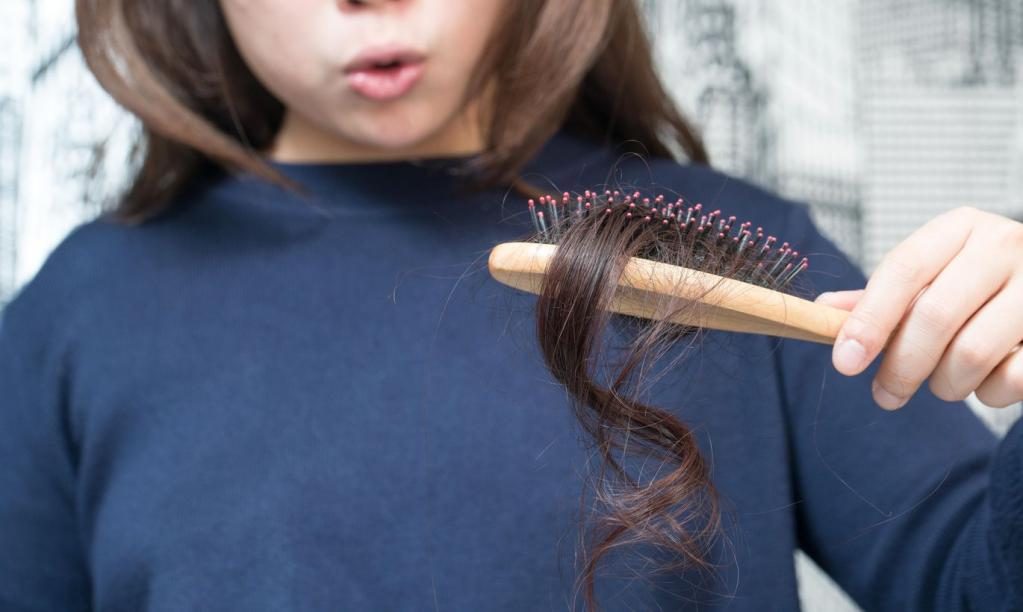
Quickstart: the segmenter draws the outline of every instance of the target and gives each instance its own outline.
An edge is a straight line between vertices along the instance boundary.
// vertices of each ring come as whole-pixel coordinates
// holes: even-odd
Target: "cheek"
[[[444,52],[453,72],[466,80],[480,58],[487,44],[493,36],[499,32],[498,22],[505,5],[505,0],[477,0],[470,2],[457,2],[453,3],[448,0],[433,0],[434,7],[437,12],[439,21],[438,29],[442,31],[441,39],[444,43]]]
[[[255,76],[276,96],[285,102],[300,97],[317,84],[323,69],[312,41],[317,40],[315,29],[317,21],[315,5],[322,4],[316,0],[222,0],[221,4],[227,24],[239,53]]]

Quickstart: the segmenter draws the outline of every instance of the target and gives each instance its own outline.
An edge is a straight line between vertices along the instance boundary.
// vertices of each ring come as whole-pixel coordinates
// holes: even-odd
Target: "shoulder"
[[[102,286],[118,272],[117,263],[132,257],[131,229],[120,227],[108,220],[96,218],[80,224],[69,232],[46,257],[41,265],[34,273],[16,292],[4,308],[0,324],[4,328],[31,328],[37,333],[53,327],[75,310],[80,309],[90,296],[102,291]]]
[[[123,222],[106,213],[81,222],[59,241],[28,280],[18,289],[4,308],[0,320],[0,329],[11,326],[33,327],[37,333],[57,331],[71,320],[83,317],[107,304],[116,304],[120,296],[142,290],[147,282],[152,282],[154,265],[167,255],[167,250],[189,233],[184,218],[188,213],[166,213],[152,221],[134,224]]]

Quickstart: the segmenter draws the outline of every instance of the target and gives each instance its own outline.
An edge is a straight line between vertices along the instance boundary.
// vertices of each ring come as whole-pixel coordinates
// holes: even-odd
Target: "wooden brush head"
[[[737,224],[735,217],[724,217],[718,209],[705,214],[700,204],[687,205],[680,199],[668,203],[662,195],[647,199],[638,192],[623,196],[618,192],[606,191],[602,194],[587,191],[575,198],[564,192],[559,200],[547,195],[527,203],[536,231],[533,241],[505,243],[493,248],[487,265],[497,281],[538,295],[543,290],[547,268],[557,253],[558,244],[573,232],[647,232],[636,239],[641,250],[624,265],[610,309],[615,312],[650,319],[665,318],[677,323],[699,327],[779,336],[824,343],[832,343],[848,312],[806,300],[784,292],[810,263],[787,243],[777,244],[777,240],[749,222]],[[610,227],[611,215],[622,215],[627,221]],[[600,241],[594,233],[594,243],[599,248]],[[701,307],[686,308],[695,302]]]

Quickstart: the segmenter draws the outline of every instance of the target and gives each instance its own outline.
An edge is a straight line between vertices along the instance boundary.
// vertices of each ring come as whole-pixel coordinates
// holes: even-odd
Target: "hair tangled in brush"
[[[536,231],[532,240],[559,245],[555,257],[549,262],[537,304],[537,330],[542,353],[553,376],[567,388],[578,420],[593,441],[602,461],[594,482],[600,517],[589,532],[579,577],[587,608],[596,610],[595,581],[599,561],[614,549],[627,544],[648,543],[674,554],[661,569],[714,569],[708,553],[720,530],[722,517],[709,466],[700,453],[691,430],[672,413],[629,396],[626,390],[651,358],[659,360],[676,340],[694,335],[698,328],[614,314],[609,307],[622,271],[631,256],[655,260],[783,291],[809,263],[786,243],[775,247],[776,239],[748,223],[736,224],[736,217],[722,217],[720,211],[703,212],[702,206],[667,201],[661,196],[646,199],[637,192],[623,197],[618,191],[587,192],[576,196],[564,193],[559,200],[546,195],[528,204]],[[592,374],[601,357],[601,339],[610,321],[620,321],[636,335],[606,387]],[[648,482],[629,473],[624,462],[628,456],[641,456],[671,468]],[[700,307],[695,303],[672,305],[675,309]]]

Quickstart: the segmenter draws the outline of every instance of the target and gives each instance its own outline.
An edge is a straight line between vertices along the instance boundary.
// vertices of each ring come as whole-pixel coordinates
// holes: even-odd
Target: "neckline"
[[[458,201],[475,193],[467,190],[467,163],[476,158],[478,154],[459,154],[388,160],[364,161],[283,161],[264,158],[271,167],[300,184],[315,203],[331,208],[362,210],[406,208],[422,203],[414,197],[416,193],[428,194],[433,201]],[[552,135],[523,167],[519,175],[555,175],[558,171],[595,153],[601,145],[565,131],[563,127]],[[279,202],[296,198],[302,200],[307,198],[247,172],[243,172],[232,180],[218,181],[212,190],[223,195]],[[498,186],[491,189],[506,190],[508,186]],[[238,186],[242,187],[242,192],[235,192]]]
[[[425,211],[418,194],[423,194],[438,202],[457,202],[467,195],[462,169],[464,163],[475,156],[469,155],[357,162],[286,162],[267,160],[270,166],[297,182],[307,193],[310,200],[329,209],[372,214],[386,214],[396,211],[411,212],[418,208]],[[307,198],[299,193],[289,195],[302,201]]]
[[[460,155],[443,155],[387,160],[327,161],[282,161],[269,158],[265,158],[269,165],[284,172],[292,171],[299,172],[317,172],[350,169],[364,171],[379,168],[390,170],[400,169],[410,167],[423,168],[429,170],[449,170],[459,167],[477,157],[477,154],[464,154]]]
[[[446,177],[457,179],[468,175],[470,171],[469,164],[479,156],[474,154],[435,155],[404,159],[357,161],[282,161],[266,158],[267,163],[284,174],[299,179],[325,179],[331,183],[336,176],[346,180],[366,175],[391,176],[397,181],[404,179],[414,180],[421,177],[439,178]],[[598,143],[592,143],[561,128],[545,141],[529,161],[523,165],[521,173],[538,172],[553,172],[599,147]]]

